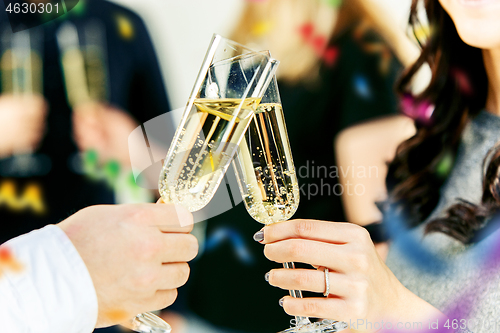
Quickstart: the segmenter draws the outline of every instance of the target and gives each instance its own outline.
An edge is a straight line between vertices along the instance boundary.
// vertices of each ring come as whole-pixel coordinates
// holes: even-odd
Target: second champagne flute
[[[287,220],[291,218],[298,208],[300,193],[288,137],[276,78],[273,78],[261,102],[246,134],[240,145],[240,148],[234,160],[234,167],[245,206],[249,214],[257,221],[266,225]],[[323,333],[336,332],[345,328],[345,323],[332,320],[325,320],[313,323],[306,317],[297,316],[292,321],[293,327],[282,332]],[[300,290],[290,290],[290,296],[297,298],[303,298]],[[284,263],[284,267],[288,269],[294,269],[294,263]]]

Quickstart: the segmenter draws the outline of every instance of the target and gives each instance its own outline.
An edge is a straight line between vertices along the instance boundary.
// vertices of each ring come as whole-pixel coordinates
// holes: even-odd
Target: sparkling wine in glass
[[[241,144],[233,163],[244,204],[249,214],[257,221],[266,225],[290,219],[297,210],[299,202],[299,188],[288,137],[286,129],[283,111],[277,85],[276,78],[273,78],[253,118]],[[309,318],[297,316],[292,322],[292,327],[282,332],[326,333],[331,332],[336,332],[344,328],[344,323],[331,320],[324,320],[320,322],[311,322]],[[297,298],[303,298],[300,290],[290,290],[290,296]],[[284,267],[288,269],[294,269],[294,263],[284,263]]]
[[[21,98],[33,95],[42,95],[43,89],[43,46],[41,42],[43,35],[41,29],[35,28],[14,33],[7,27],[1,34],[0,71],[1,73],[0,90],[3,94],[12,95]],[[45,155],[36,154],[33,147],[14,147],[13,157],[0,161],[0,168],[4,176],[26,177],[45,174],[47,171],[47,163],[50,169],[50,162]]]
[[[255,52],[241,45],[226,39],[218,35],[214,35],[180,123],[163,164],[159,180],[159,191],[165,203],[173,203],[182,205],[192,212],[199,210],[206,206],[214,195],[256,111],[261,99],[273,77],[279,62],[271,58],[268,51]],[[171,329],[169,325],[156,316],[146,312],[135,317],[130,328],[141,333],[169,333]]]

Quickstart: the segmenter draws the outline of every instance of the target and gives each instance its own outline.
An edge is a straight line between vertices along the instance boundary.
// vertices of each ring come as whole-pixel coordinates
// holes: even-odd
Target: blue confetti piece
[[[416,237],[407,227],[402,218],[390,209],[385,213],[384,219],[389,237],[390,237],[393,243],[392,246],[398,249],[405,258],[417,267],[438,276],[448,268],[448,263],[442,258],[423,246],[420,240],[420,237]]]
[[[254,259],[245,242],[243,238],[240,233],[236,229],[226,227],[222,227],[217,229],[213,232],[207,238],[205,245],[205,250],[208,252],[215,250],[215,249],[226,241],[229,240],[234,250],[235,255],[241,262],[247,265],[251,265],[254,263]]]
[[[370,99],[372,96],[372,91],[369,83],[367,78],[364,76],[359,74],[355,74],[353,79],[354,87],[355,90],[358,95],[366,99]]]

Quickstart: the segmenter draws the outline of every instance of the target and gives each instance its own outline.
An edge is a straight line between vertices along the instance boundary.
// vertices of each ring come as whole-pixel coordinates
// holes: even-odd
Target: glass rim
[[[269,62],[278,64],[281,62],[280,61],[272,57],[270,50],[266,50],[256,51],[240,43],[225,37],[219,34],[215,33],[212,36],[212,43],[217,40],[219,39],[230,45],[233,45],[241,48],[249,52],[244,54],[242,54],[235,57],[247,55],[248,54],[263,53],[267,53],[267,57],[269,58]],[[231,58],[227,59],[225,59],[218,62],[217,63],[228,60],[233,59]],[[220,43],[221,42],[216,43],[219,45]]]
[[[279,61],[271,56],[271,54],[269,50],[263,50],[261,51],[255,51],[248,53],[238,55],[231,58],[221,60],[211,64],[209,68],[213,68],[220,65],[224,65],[224,64],[233,62],[256,56],[260,53],[264,58],[268,59],[268,62],[275,64],[279,64]]]
[[[230,39],[223,36],[219,34],[215,33],[212,36],[212,40],[221,39],[226,42],[226,43],[235,45],[236,46],[249,51],[249,53],[255,53],[256,51],[252,49],[249,48],[249,47]]]

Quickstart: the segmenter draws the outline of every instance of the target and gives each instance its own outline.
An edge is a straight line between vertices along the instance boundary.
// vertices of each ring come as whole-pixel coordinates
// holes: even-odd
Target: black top
[[[56,30],[66,21],[72,21],[78,29],[90,20],[97,20],[105,29],[108,69],[108,103],[128,112],[136,119],[139,124],[170,110],[155,51],[144,23],[136,14],[118,5],[102,0],[80,0],[78,5],[62,17],[39,26],[43,33],[44,82],[43,83],[44,94],[50,106],[47,122],[47,131],[37,155],[43,154],[49,157],[51,166],[49,173],[43,176],[13,177],[3,172],[0,178],[0,190],[5,182],[9,182],[17,188],[19,199],[29,185],[38,184],[46,207],[46,213],[38,214],[29,209],[17,212],[4,200],[0,199],[0,243],[16,236],[51,223],[56,223],[82,208],[90,205],[104,203],[114,203],[113,191],[103,182],[89,180],[86,176],[73,172],[68,163],[77,150],[72,138],[71,110],[67,101],[60,61],[60,53],[56,38]],[[9,28],[3,4],[0,4],[0,29]]]
[[[381,63],[386,60],[380,53],[365,53],[362,48],[371,43],[381,43],[375,36],[368,35],[362,40],[355,40],[349,30],[330,44],[340,52],[336,65],[331,66],[323,65],[320,74],[320,82],[312,87],[300,84],[293,86],[280,81],[279,85],[293,157],[301,189],[299,207],[293,218],[305,218],[332,221],[345,221],[339,194],[341,190],[336,172],[333,145],[335,136],[341,130],[360,121],[397,112],[397,100],[392,88],[399,66],[394,60],[389,60],[388,72],[381,73]],[[215,325],[245,332],[276,332],[288,328],[291,317],[285,314],[277,301],[288,293],[270,286],[264,279],[265,273],[280,265],[268,261],[263,254],[263,246],[252,240],[252,235],[262,227],[247,214],[242,202],[235,208],[207,221],[207,237],[203,254],[193,262],[191,278],[188,283],[187,302],[190,310]],[[326,178],[324,169],[317,166],[327,167],[328,172]],[[181,290],[181,300],[185,293]]]

